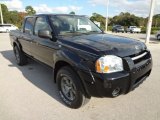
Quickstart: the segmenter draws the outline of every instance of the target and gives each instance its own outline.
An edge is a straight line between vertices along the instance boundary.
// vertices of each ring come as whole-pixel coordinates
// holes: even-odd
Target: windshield
[[[55,15],[50,17],[51,23],[54,27],[58,35],[66,35],[81,34],[87,34],[98,33],[102,33],[102,31],[91,21],[86,17],[79,16],[67,15]]]

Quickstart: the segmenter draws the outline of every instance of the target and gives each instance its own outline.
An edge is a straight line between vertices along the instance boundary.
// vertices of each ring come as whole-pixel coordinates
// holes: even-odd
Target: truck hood
[[[63,42],[64,43],[72,47],[82,51],[86,51],[86,52],[98,55],[110,54],[119,56],[120,57],[125,57],[131,55],[137,54],[140,52],[145,50],[146,48],[145,44],[137,40],[136,40],[129,38],[123,37],[107,34],[91,34],[89,35],[84,35],[68,37],[64,37],[62,38]]]

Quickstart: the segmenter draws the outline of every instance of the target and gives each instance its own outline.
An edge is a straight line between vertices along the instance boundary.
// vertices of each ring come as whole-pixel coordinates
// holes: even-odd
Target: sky
[[[70,12],[73,11],[77,14],[82,15],[86,15],[91,16],[93,12],[94,13],[98,13],[104,16],[106,16],[107,12],[107,7],[106,9],[107,4],[107,0],[0,0],[0,3],[2,3],[6,4],[9,9],[10,10],[25,11],[25,7],[29,5],[30,5],[35,9],[38,14],[43,13],[65,13],[65,14]],[[149,14],[149,10],[151,2],[151,0],[109,0],[109,8],[108,6],[109,12],[109,16],[112,17],[122,12],[129,12],[138,16],[145,17],[147,17]],[[156,14],[160,14],[160,0],[155,0],[155,9],[154,13]]]

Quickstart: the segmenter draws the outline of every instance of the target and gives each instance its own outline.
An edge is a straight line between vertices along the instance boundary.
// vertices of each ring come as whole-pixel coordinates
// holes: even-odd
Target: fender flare
[[[83,60],[83,58],[82,58],[77,54],[71,51],[65,50],[60,50],[56,52],[53,56],[54,60],[53,69],[54,78],[55,76],[55,67],[57,62],[62,61],[68,63],[70,65],[80,78],[81,80],[82,86],[84,91],[83,91],[86,96],[86,97],[90,98],[91,96],[87,88],[87,86],[85,82],[80,76],[79,71],[78,73],[79,69],[87,71],[91,74],[89,71],[89,67],[88,69],[87,65],[83,64],[82,65],[82,61],[84,64]]]

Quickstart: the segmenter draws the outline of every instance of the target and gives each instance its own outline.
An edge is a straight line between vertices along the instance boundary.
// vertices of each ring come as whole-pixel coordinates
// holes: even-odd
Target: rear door
[[[32,39],[33,35],[33,28],[35,20],[33,17],[30,17],[26,18],[24,25],[23,34],[21,34],[20,38],[20,42],[22,46],[22,50],[29,55],[31,55],[32,48],[30,47],[33,41],[33,37]]]

